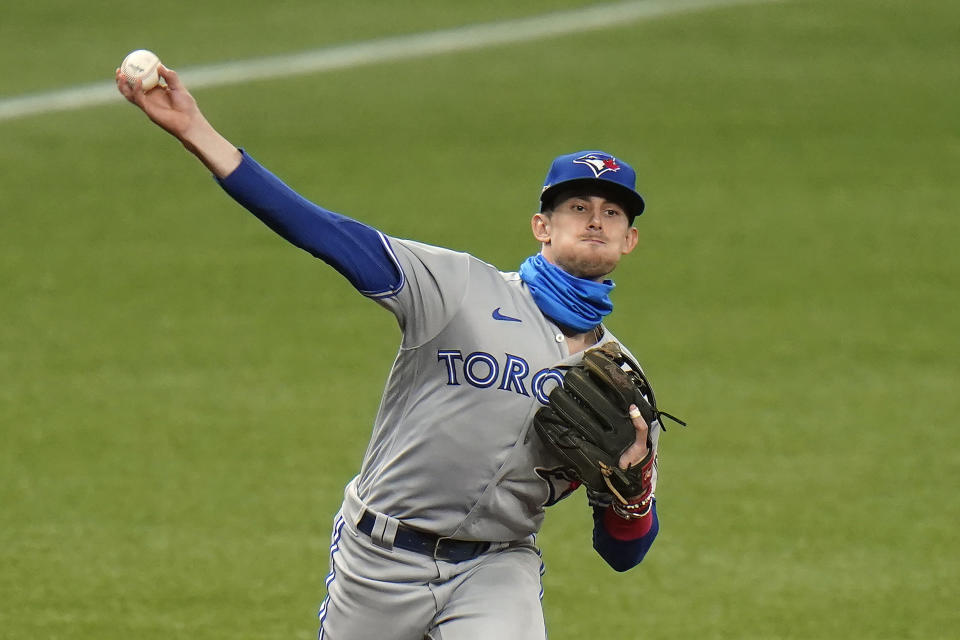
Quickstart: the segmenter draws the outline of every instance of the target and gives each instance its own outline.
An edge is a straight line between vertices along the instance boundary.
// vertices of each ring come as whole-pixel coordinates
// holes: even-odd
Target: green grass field
[[[639,354],[665,408],[692,423],[664,435],[659,492],[662,533],[642,567],[615,575],[590,548],[590,521],[581,495],[552,509],[540,538],[547,567],[544,604],[551,640],[591,638],[749,639],[954,638],[960,633],[958,523],[960,376],[960,218],[960,65],[960,4],[949,1],[786,1],[685,13],[552,39],[195,92],[211,121],[306,196],[396,235],[465,250],[510,270],[536,249],[527,227],[547,165],[556,154],[590,147],[609,149],[636,166],[649,211],[638,221],[642,247],[619,268],[610,328]],[[280,240],[231,201],[181,147],[120,99],[109,105],[0,121],[0,637],[14,639],[315,638],[331,525],[345,483],[357,470],[399,334],[390,315],[355,293],[336,273]],[[590,4],[580,1],[279,3],[167,2],[145,18],[114,1],[94,5],[51,0],[0,9],[0,99],[108,79],[129,49],[150,47],[175,69],[541,13]]]

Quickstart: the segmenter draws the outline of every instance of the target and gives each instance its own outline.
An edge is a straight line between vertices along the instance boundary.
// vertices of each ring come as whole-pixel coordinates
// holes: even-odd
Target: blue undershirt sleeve
[[[228,177],[216,180],[230,196],[287,241],[329,264],[347,279],[360,293],[373,298],[395,295],[403,283],[403,275],[385,236],[374,228],[342,215],[326,210],[301,196],[244,152],[242,162]]]
[[[656,510],[656,501],[652,506],[653,523],[645,535],[633,540],[619,540],[611,536],[606,530],[603,523],[605,507],[593,506],[594,527],[593,532],[593,547],[604,560],[615,570],[619,572],[627,571],[640,563],[652,545],[659,531],[659,522]]]

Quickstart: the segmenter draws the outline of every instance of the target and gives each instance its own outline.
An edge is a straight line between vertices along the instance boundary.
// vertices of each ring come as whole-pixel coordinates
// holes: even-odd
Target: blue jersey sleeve
[[[241,163],[228,177],[216,180],[228,194],[283,238],[327,263],[348,279],[355,288],[366,296],[377,298],[395,295],[403,283],[403,275],[385,236],[374,228],[342,215],[326,210],[301,196],[244,152]]]
[[[627,571],[640,563],[652,545],[659,531],[659,522],[656,510],[656,501],[652,507],[652,522],[648,531],[639,538],[628,540],[623,540],[615,538],[608,532],[604,522],[606,515],[606,507],[593,506],[594,529],[593,534],[593,547],[605,561],[615,570],[619,572]]]

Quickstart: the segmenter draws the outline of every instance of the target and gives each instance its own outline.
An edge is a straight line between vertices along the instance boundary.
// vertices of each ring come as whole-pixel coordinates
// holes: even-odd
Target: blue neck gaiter
[[[610,279],[601,283],[575,277],[547,261],[540,253],[526,259],[520,267],[519,274],[530,290],[536,304],[544,314],[559,325],[582,333],[594,328],[602,322],[603,317],[609,314],[614,307],[608,293],[616,286]]]

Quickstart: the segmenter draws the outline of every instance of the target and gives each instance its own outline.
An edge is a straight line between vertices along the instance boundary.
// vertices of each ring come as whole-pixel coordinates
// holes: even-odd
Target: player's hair
[[[599,195],[619,205],[630,218],[632,223],[631,209],[628,204],[618,192],[614,189],[608,188],[601,184],[579,184],[558,190],[549,201],[543,202],[541,206],[541,212],[549,218],[556,209],[557,205],[573,197],[579,197],[593,195]]]

